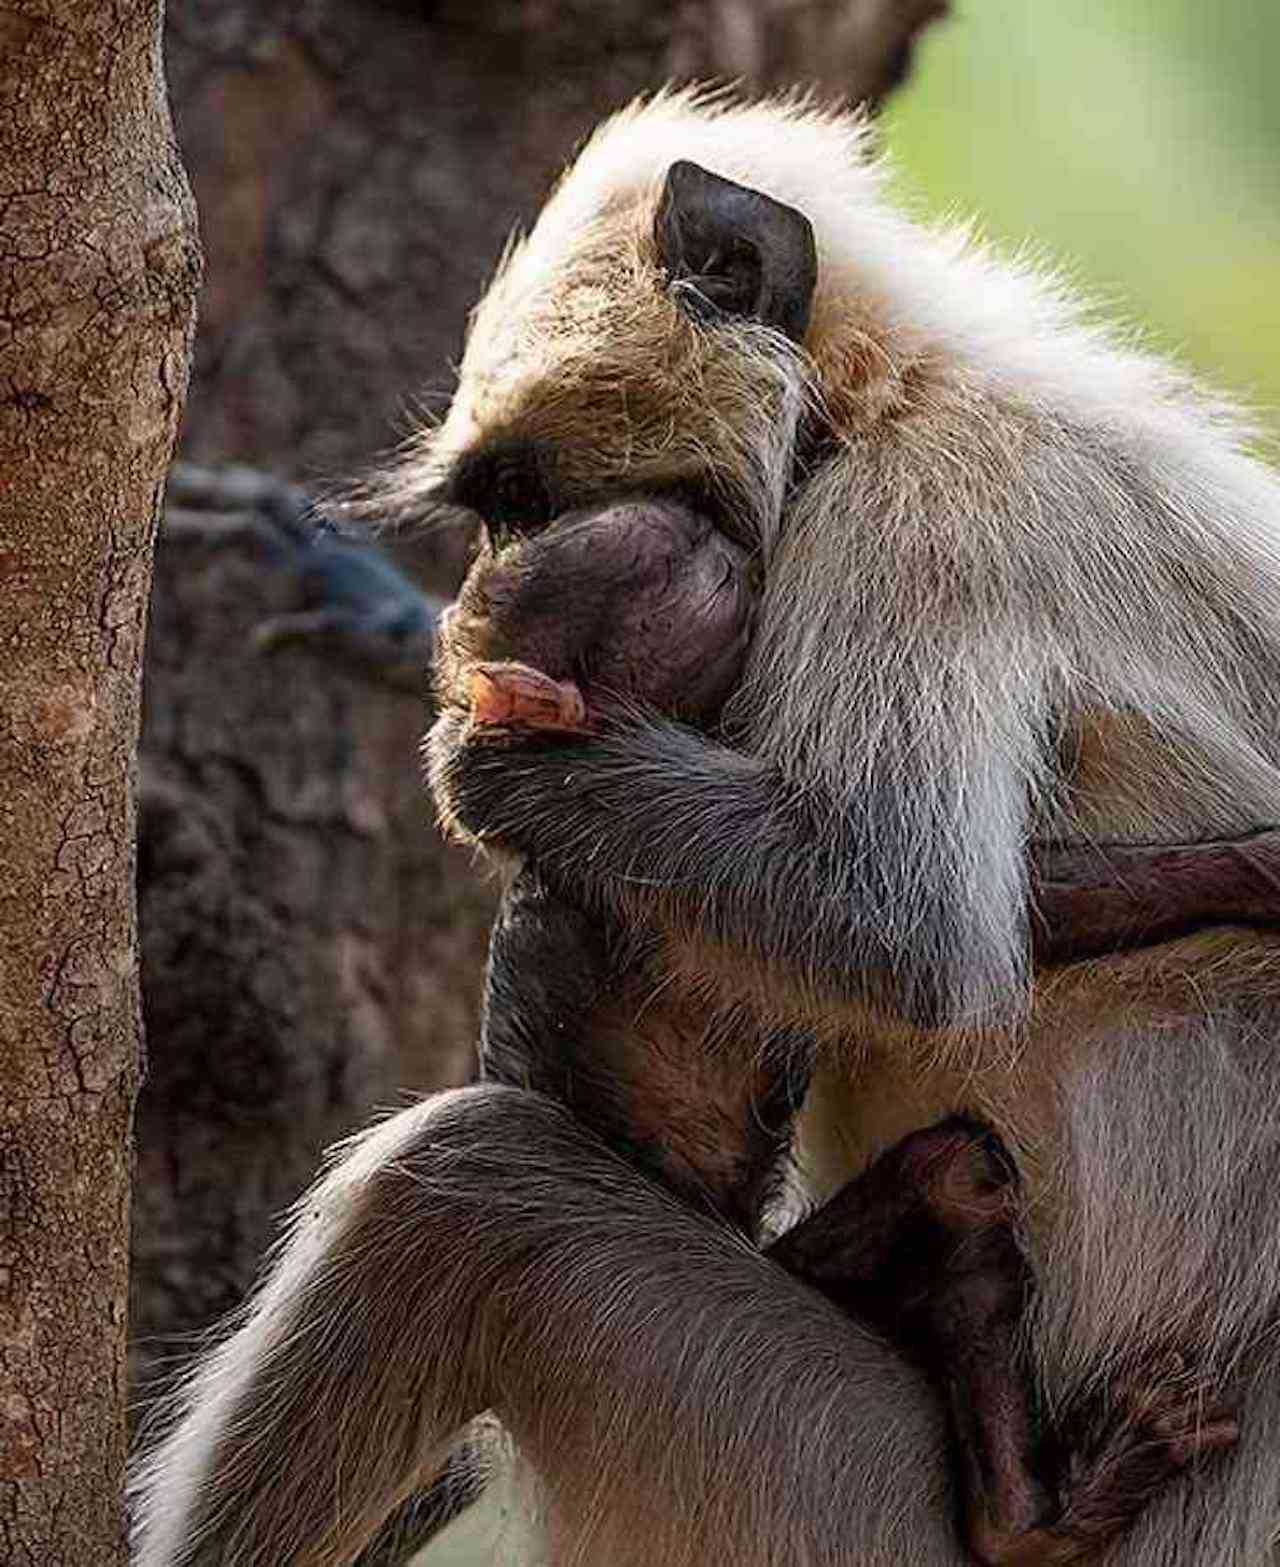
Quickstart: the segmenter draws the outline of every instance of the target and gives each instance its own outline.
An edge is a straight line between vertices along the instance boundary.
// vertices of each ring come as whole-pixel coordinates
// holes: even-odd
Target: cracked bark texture
[[[141,1058],[137,953],[132,887],[135,765],[142,647],[156,515],[185,389],[199,264],[193,209],[171,132],[159,54],[160,0],[13,0],[0,8],[0,691],[0,1359],[0,1560],[14,1567],[106,1567],[124,1560],[122,1498],[129,1129]]]
[[[141,894],[151,1076],[140,1107],[133,1305],[138,1365],[145,1375],[184,1336],[234,1304],[251,1281],[279,1210],[301,1189],[324,1145],[405,1088],[437,1087],[466,1073],[473,1041],[492,895],[469,861],[438,841],[419,790],[415,751],[426,707],[295,653],[269,663],[252,653],[249,631],[262,614],[293,605],[248,537],[177,530],[161,546],[148,666]],[[446,402],[467,314],[514,223],[531,218],[574,145],[603,114],[670,79],[736,76],[753,88],[808,83],[855,100],[879,97],[903,75],[916,34],[945,7],[940,0],[524,0],[170,0],[168,66],[180,137],[202,212],[208,264],[184,454],[201,464],[248,463],[307,484],[351,477],[374,461],[412,421]],[[454,533],[404,543],[403,556],[432,589],[453,591],[469,542]]]

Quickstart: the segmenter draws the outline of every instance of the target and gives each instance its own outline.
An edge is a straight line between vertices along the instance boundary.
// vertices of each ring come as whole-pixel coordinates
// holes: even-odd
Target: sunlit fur
[[[813,1093],[805,1151],[815,1192],[829,1189],[902,1133],[964,1103],[988,1114],[1016,1150],[1034,1200],[1027,1220],[1040,1287],[1031,1342],[1050,1409],[1063,1414],[1155,1357],[1244,1400],[1242,1446],[1229,1462],[1164,1494],[1106,1559],[1130,1567],[1260,1567],[1275,1560],[1280,1511],[1280,960],[1275,939],[1227,930],[1059,974],[1028,973],[1028,839],[1179,839],[1280,822],[1280,490],[1231,412],[1167,365],[1085,321],[1057,284],[986,254],[963,232],[923,228],[891,205],[859,121],[788,104],[733,105],[676,93],[629,110],[598,133],[478,308],[450,416],[409,450],[383,492],[404,515],[427,510],[458,457],[491,441],[532,440],[551,451],[564,503],[684,480],[720,497],[764,556],[767,587],[733,755],[656,720],[597,744],[549,783],[504,778],[508,829],[536,823],[540,855],[628,916],[675,933],[681,960],[841,1035]],[[141,1480],[142,1567],[341,1563],[395,1497],[421,1479],[454,1426],[491,1402],[516,1434],[544,1485],[555,1562],[666,1567],[895,1567],[960,1561],[944,1507],[938,1421],[913,1378],[766,1263],[650,1191],[547,1108],[483,1094],[407,1112],[362,1142],[318,1191],[332,1221],[304,1221],[245,1327],[205,1366],[185,1396],[188,1415]],[[803,352],[758,327],[693,324],[663,288],[650,230],[664,172],[682,157],[801,208],[817,231],[820,287]],[[217,1543],[196,1557],[180,1543],[197,1527]],[[436,784],[448,799],[454,761],[438,751]],[[886,1020],[890,1009],[945,1029]]]
[[[524,243],[513,249],[475,315],[455,401],[442,427],[409,452],[390,483],[402,511],[424,506],[462,452],[519,439],[551,452],[564,504],[687,478],[726,495],[767,559],[768,587],[753,664],[740,703],[748,747],[827,802],[842,834],[872,842],[855,945],[877,944],[943,987],[950,1016],[981,1015],[1018,985],[1024,965],[1026,800],[1035,830],[1142,836],[1194,832],[1275,818],[1280,794],[1274,702],[1280,597],[1256,589],[1280,575],[1275,479],[1240,451],[1245,431],[1182,375],[1088,324],[1056,284],[982,253],[963,230],[920,228],[888,202],[860,120],[772,104],[729,107],[674,94],[622,114],[593,138]],[[685,316],[661,284],[651,225],[665,170],[682,156],[800,208],[815,225],[820,279],[805,356],[765,329],[706,330]],[[1070,796],[1057,787],[1059,755],[1080,731],[1101,734]],[[669,863],[683,863],[701,828],[695,798],[669,815]],[[844,445],[791,490],[798,433]],[[1139,727],[1140,767],[1108,760],[1106,739]]]
[[[245,1326],[205,1363],[188,1392],[194,1411],[138,1478],[145,1505],[139,1563],[299,1567],[350,1561],[383,1513],[431,1470],[465,1418],[494,1406],[548,1484],[531,1501],[547,1534],[547,1562],[676,1567],[741,1562],[837,1567],[877,1540],[900,1561],[927,1540],[938,1563],[961,1564],[944,1510],[940,1442],[922,1386],[884,1349],[726,1230],[688,1212],[606,1150],[551,1101],[515,1090],[488,1088],[439,1096],[364,1134],[296,1212],[290,1243]],[[197,1515],[191,1498],[212,1465],[219,1478],[212,1507]],[[924,1461],[930,1478],[906,1492],[899,1476]],[[888,1422],[865,1421],[868,1398],[892,1410]],[[799,1439],[763,1463],[785,1429]]]

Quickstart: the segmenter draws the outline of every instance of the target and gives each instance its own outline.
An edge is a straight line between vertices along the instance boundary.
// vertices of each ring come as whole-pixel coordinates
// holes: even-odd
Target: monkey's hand
[[[428,780],[444,828],[451,836],[491,851],[513,852],[527,858],[557,855],[548,839],[561,837],[544,819],[560,773],[575,757],[589,767],[595,736],[569,722],[561,722],[568,705],[556,681],[535,671],[536,680],[507,680],[505,670],[528,666],[477,665],[470,678],[470,711],[446,708],[429,731],[423,748]]]
[[[471,720],[474,725],[537,731],[588,733],[591,727],[582,693],[573,681],[555,679],[530,666],[513,662],[475,664],[470,675]]]

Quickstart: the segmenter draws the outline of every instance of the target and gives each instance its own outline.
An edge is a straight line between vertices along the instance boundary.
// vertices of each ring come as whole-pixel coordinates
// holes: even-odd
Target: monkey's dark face
[[[562,516],[540,532],[488,545],[477,558],[455,603],[442,620],[436,667],[441,706],[467,711],[470,700],[469,670],[475,663],[515,661],[531,665],[555,679],[574,681],[594,709],[618,698],[641,702],[671,714],[704,724],[717,713],[737,682],[748,641],[756,596],[746,553],[724,536],[703,514],[673,500],[636,499]]]
[[[817,277],[811,226],[799,211],[691,163],[675,161],[655,184],[611,195],[597,211],[567,218],[556,197],[475,312],[454,405],[428,451],[439,497],[474,512],[484,525],[484,548],[443,628],[437,665],[442,705],[467,710],[472,664],[516,661],[581,687],[589,702],[611,692],[702,723],[716,715],[739,676],[755,597],[745,563],[766,556],[779,524],[807,389],[805,359],[796,346],[805,336]]]
[[[808,221],[793,208],[688,163],[676,162],[659,185],[615,196],[587,222],[565,225],[554,199],[525,245],[517,250],[475,312],[451,413],[426,445],[426,475],[438,498],[475,510],[499,545],[510,531],[532,531],[565,511],[636,493],[683,493],[748,545],[767,544],[776,528],[809,384],[807,362],[797,346],[805,336],[817,276],[814,243]]]

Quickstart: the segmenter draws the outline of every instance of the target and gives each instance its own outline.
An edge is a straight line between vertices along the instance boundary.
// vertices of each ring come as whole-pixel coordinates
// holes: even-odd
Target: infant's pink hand
[[[475,664],[470,673],[470,719],[476,726],[573,733],[587,732],[590,728],[583,697],[574,682],[557,680],[530,666],[513,661]]]

